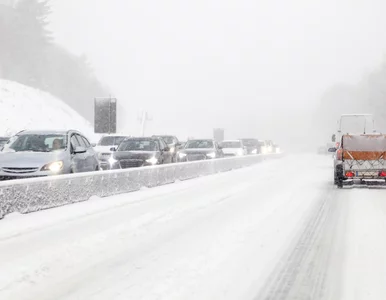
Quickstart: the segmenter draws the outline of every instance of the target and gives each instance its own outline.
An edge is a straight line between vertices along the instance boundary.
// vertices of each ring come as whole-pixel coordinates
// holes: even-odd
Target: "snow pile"
[[[45,92],[11,81],[0,79],[0,136],[10,136],[22,130],[28,129],[33,130],[49,129],[60,130],[74,129],[80,131],[93,141],[96,140],[91,124],[73,109],[59,99]]]

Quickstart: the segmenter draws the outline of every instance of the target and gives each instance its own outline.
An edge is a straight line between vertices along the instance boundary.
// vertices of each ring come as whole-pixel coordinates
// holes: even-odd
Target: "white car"
[[[220,145],[224,154],[224,156],[240,156],[247,155],[247,147],[243,144],[242,140],[224,140]]]
[[[100,165],[103,170],[109,170],[111,167],[109,161],[109,160],[113,153],[112,148],[117,149],[120,144],[127,136],[113,134],[115,135],[107,135],[102,137],[98,143],[93,149],[97,152],[99,161],[100,161]]]

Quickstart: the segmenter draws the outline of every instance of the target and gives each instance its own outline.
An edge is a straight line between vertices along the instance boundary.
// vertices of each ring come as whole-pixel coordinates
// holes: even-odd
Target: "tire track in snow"
[[[299,237],[292,250],[287,254],[283,258],[275,268],[264,285],[254,300],[290,300],[294,299],[299,300],[322,299],[324,295],[328,264],[333,247],[334,227],[338,218],[337,202],[335,200],[336,188],[329,188],[327,192],[322,194],[311,212],[307,222],[305,223],[304,228]]]

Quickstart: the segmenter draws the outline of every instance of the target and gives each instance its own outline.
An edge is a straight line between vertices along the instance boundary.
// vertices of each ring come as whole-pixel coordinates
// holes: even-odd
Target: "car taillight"
[[[340,144],[339,142],[336,142],[336,148],[339,148]]]
[[[355,176],[354,172],[350,171],[349,171],[345,173],[345,176],[349,178],[351,178]]]
[[[382,177],[386,177],[386,171],[381,171],[380,173],[379,171],[379,176]]]
[[[343,153],[342,149],[338,149],[337,152],[337,158],[338,160],[342,160],[342,151]]]

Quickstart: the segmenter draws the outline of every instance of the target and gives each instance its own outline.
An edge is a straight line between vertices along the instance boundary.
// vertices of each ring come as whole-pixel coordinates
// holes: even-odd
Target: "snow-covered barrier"
[[[279,158],[281,154],[272,154],[270,155],[259,155],[184,163],[157,166],[131,169],[76,174],[37,178],[0,182],[0,219],[9,213],[18,212],[23,214],[88,200],[93,196],[104,197],[136,191],[144,187],[154,187],[172,183],[178,180],[186,180],[199,177],[249,166],[260,162],[266,159]]]

